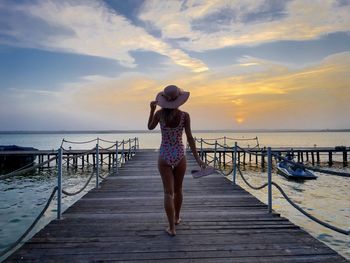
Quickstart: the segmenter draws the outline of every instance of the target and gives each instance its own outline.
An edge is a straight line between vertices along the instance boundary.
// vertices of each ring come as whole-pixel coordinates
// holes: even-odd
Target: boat
[[[301,166],[295,165],[287,161],[283,160],[277,163],[277,169],[278,173],[284,176],[288,179],[302,180],[317,179],[317,176],[311,171]],[[293,160],[293,156],[291,155],[286,155],[286,158],[291,161]],[[302,165],[301,162],[300,165]]]
[[[15,145],[0,145],[0,170],[11,170],[20,168],[26,166],[30,165],[34,165],[34,162],[37,156],[35,153],[38,149],[31,147],[23,147]]]

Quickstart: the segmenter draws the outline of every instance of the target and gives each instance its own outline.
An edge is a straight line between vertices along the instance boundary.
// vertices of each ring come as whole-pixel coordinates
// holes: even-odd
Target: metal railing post
[[[214,167],[216,168],[217,167],[216,162],[217,164],[217,156],[216,158],[217,152],[217,140],[215,140],[215,144],[214,155]]]
[[[58,220],[61,219],[62,197],[62,148],[59,148],[58,151],[58,170],[57,191],[57,218]]]
[[[200,153],[202,161],[203,159],[203,138],[201,138],[200,146],[201,148]]]
[[[116,175],[117,175],[119,171],[119,166],[118,168],[119,164],[118,158],[119,160],[118,155],[118,141],[116,141]]]
[[[96,188],[100,187],[99,186],[99,146],[97,142],[96,147]]]
[[[272,179],[272,162],[271,147],[268,147],[268,152],[267,150],[268,156],[268,212],[271,213],[272,213],[272,183],[271,185]]]
[[[235,142],[234,147],[234,153],[233,168],[233,185],[236,185],[236,178],[237,162],[237,142]]]
[[[124,156],[124,139],[122,142],[122,151],[121,160],[121,164],[124,163],[123,160]],[[125,162],[125,158],[124,160]]]
[[[135,137],[134,146],[134,150],[133,148],[134,152],[133,154],[135,155],[136,153],[136,147],[137,141],[137,137]]]

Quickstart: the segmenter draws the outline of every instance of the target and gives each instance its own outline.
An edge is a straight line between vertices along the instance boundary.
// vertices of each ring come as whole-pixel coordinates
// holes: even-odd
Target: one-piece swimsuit
[[[185,117],[185,113],[181,111],[181,117],[180,122],[178,126],[174,128],[166,127],[164,121],[160,121],[161,132],[162,136],[162,140],[160,148],[160,158],[164,160],[169,166],[176,167],[184,156],[184,146],[182,140],[182,136],[184,127]]]

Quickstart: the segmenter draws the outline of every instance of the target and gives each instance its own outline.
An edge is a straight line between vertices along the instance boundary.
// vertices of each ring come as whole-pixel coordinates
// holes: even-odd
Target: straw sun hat
[[[190,93],[190,92],[183,91],[176,86],[174,85],[170,85],[166,87],[165,87],[163,91],[158,93],[156,97],[157,104],[161,107],[164,108],[173,109],[177,108],[182,105],[188,100]]]

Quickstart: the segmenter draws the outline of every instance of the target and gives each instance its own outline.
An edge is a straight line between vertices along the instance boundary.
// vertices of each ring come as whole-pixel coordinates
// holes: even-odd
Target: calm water
[[[56,183],[56,171],[52,170],[0,181],[0,251],[16,240],[33,221],[44,205]],[[289,181],[274,173],[273,180],[282,186],[291,198],[314,215],[341,228],[349,229],[350,225],[350,178],[318,174],[317,181],[308,181],[303,183]],[[310,147],[319,146],[350,146],[350,132],[280,132],[278,133],[193,133],[197,138],[216,138],[224,136],[238,138],[250,138],[258,136],[260,146]],[[160,141],[160,133],[147,134],[143,133],[115,134],[97,134],[0,134],[0,145],[13,144],[23,146],[29,146],[41,149],[58,149],[63,138],[73,141],[84,141],[93,139],[97,137],[113,141],[136,137],[140,138],[140,148],[158,148]],[[349,259],[350,259],[350,238],[327,229],[307,219],[287,203],[278,192],[274,189],[273,209],[303,228],[308,232]],[[64,188],[73,191],[79,189],[90,175],[90,170],[86,169],[78,172],[64,172]],[[244,173],[247,178],[257,186],[266,181],[266,173],[262,172],[261,168],[253,167],[246,165]],[[56,216],[55,201],[38,225],[36,232]],[[242,180],[238,179],[238,183],[265,203],[267,194],[265,190],[257,191],[246,188]],[[63,201],[64,209],[68,207],[82,196],[84,192],[78,196],[72,197],[64,197]],[[64,147],[75,149],[90,149],[94,147],[95,143],[84,145],[64,144]],[[255,147],[255,141],[243,141],[241,145]],[[350,172],[350,168],[342,168],[340,164],[332,169]],[[87,190],[94,187],[93,179]],[[102,143],[102,147],[111,146],[107,143]],[[341,160],[339,155],[335,160]]]

